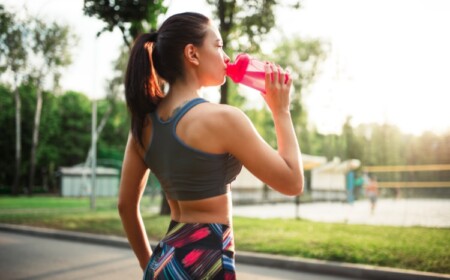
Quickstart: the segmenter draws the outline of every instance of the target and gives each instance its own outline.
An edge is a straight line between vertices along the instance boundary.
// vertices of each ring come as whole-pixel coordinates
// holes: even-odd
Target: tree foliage
[[[21,69],[23,69],[26,64],[27,55],[26,44],[26,37],[27,33],[26,26],[20,23],[14,14],[5,10],[4,6],[0,4],[0,71],[5,72],[9,70],[17,72]]]
[[[36,186],[35,191],[57,191],[58,184],[57,179],[57,171],[60,166],[72,166],[83,162],[91,143],[91,102],[87,96],[78,92],[70,91],[60,94],[56,94],[50,91],[43,91],[43,102],[46,108],[42,112],[42,117],[40,140],[36,154]],[[12,185],[14,176],[14,165],[10,164],[14,159],[14,153],[10,150],[14,143],[14,106],[10,106],[14,103],[14,93],[9,87],[0,84],[0,125],[3,129],[0,144],[0,152],[2,156],[0,163],[0,188],[7,186],[8,191]],[[123,108],[114,112],[105,124],[105,132],[99,142],[99,163],[119,168],[122,160],[124,146],[127,136],[128,118],[125,105],[123,101],[118,107]],[[29,121],[34,115],[34,111],[37,95],[37,89],[35,83],[24,83],[18,88],[22,95],[28,97],[23,100],[22,137],[22,146],[24,151],[30,151],[32,144],[33,122]],[[28,157],[23,159],[23,163],[20,174],[23,182],[28,182],[30,161]],[[108,108],[107,100],[100,100],[98,109],[100,115]]]
[[[12,189],[12,194],[17,194],[18,190],[22,157],[21,136],[21,97],[18,89],[18,85],[25,75],[21,75],[21,71],[26,67],[28,53],[26,47],[26,39],[28,35],[28,30],[26,26],[19,21],[13,13],[6,11],[2,5],[0,5],[0,71],[3,73],[12,72],[13,79],[13,83],[15,115],[15,143],[14,147],[15,153],[15,172],[14,181]]]
[[[163,0],[138,0],[134,1],[128,0],[113,0],[109,1],[103,0],[85,0],[83,9],[84,13],[88,16],[97,18],[105,22],[106,26],[102,30],[98,32],[98,36],[107,31],[113,31],[113,29],[117,27],[121,31],[124,42],[127,46],[131,46],[134,39],[142,32],[148,32],[157,28],[157,24],[158,16],[166,13],[167,9]]]

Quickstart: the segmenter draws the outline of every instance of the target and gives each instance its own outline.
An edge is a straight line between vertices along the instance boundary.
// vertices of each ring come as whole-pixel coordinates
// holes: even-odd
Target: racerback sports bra
[[[150,114],[152,121],[152,136],[144,159],[146,164],[159,180],[164,191],[169,199],[176,200],[195,200],[209,198],[227,193],[228,189],[227,185],[231,183],[241,171],[242,165],[235,157],[228,153],[220,154],[213,154],[204,152],[189,146],[182,141],[176,134],[176,127],[181,118],[192,108],[197,105],[208,101],[201,98],[195,98],[184,105],[168,121],[162,121],[155,111]]]

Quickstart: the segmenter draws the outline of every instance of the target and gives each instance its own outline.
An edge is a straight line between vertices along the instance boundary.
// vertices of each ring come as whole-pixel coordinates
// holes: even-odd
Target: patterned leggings
[[[234,243],[232,229],[228,225],[220,224],[182,223],[171,221],[167,234],[159,243],[155,249],[144,273],[143,280],[154,279],[174,279],[178,280],[191,279],[203,279],[207,280],[216,279],[220,279],[231,280],[236,279],[234,259]]]

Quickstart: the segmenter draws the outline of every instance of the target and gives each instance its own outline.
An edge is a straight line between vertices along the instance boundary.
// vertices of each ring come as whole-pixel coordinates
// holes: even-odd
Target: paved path
[[[54,239],[0,231],[0,278],[4,280],[37,279],[64,279],[109,280],[140,279],[142,274],[132,251],[124,248]],[[299,279],[320,280],[342,280],[355,278],[339,277],[269,268],[250,265],[237,264],[238,280],[273,280],[278,279],[295,280]]]
[[[266,218],[294,218],[298,216],[305,219],[324,222],[344,222],[352,224],[386,225],[399,226],[450,227],[450,199],[380,199],[373,214],[371,214],[369,201],[365,200],[356,201],[353,205],[337,202],[305,203],[300,205],[298,210],[294,203],[286,203],[257,205],[241,206],[234,206],[234,216]]]

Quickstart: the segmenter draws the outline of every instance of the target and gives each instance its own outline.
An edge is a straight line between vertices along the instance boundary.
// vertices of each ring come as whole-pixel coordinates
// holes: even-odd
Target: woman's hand
[[[280,113],[288,113],[290,105],[290,95],[289,97],[290,89],[292,84],[292,80],[286,71],[279,66],[275,65],[271,63],[266,63],[265,68],[265,85],[266,93],[262,95],[265,101],[269,107],[273,115]]]

